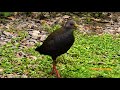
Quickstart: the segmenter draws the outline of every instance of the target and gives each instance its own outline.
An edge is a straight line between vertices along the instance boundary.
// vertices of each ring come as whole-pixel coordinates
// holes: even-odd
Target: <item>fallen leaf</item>
[[[27,78],[28,76],[23,74],[21,77],[23,78]]]
[[[66,19],[71,17],[67,15],[64,15],[63,18]]]
[[[90,18],[95,21],[101,21],[101,19]]]
[[[25,56],[25,54],[21,51],[19,52],[17,52],[16,56],[20,58],[21,57]]]
[[[3,72],[3,69],[0,69],[0,72]]]
[[[102,29],[102,27],[98,26],[96,26],[96,29]]]
[[[38,58],[35,56],[29,56],[27,57],[33,60],[36,60]]]
[[[16,18],[15,19],[12,15],[11,17],[7,17],[8,19],[15,20]]]

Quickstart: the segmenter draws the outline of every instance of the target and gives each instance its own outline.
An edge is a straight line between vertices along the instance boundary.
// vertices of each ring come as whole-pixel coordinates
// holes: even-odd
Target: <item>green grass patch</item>
[[[120,78],[120,36],[113,37],[112,35],[106,34],[100,36],[98,35],[84,35],[80,33],[77,31],[74,32],[75,37],[75,41],[73,45],[68,52],[62,55],[57,58],[57,68],[63,78],[96,78],[100,76],[108,78]],[[37,48],[36,47],[36,46],[28,48],[29,47],[27,47],[23,49],[19,49],[20,44],[19,44],[21,40],[27,36],[27,33],[25,33],[21,32],[17,38],[13,38],[12,41],[1,47],[0,48],[0,69],[4,69],[3,70],[0,74],[6,76],[4,75],[10,74],[14,74],[14,73],[22,76],[24,74],[32,78],[52,78],[56,77],[49,74],[52,68],[52,58],[46,55],[41,55],[33,49]],[[28,57],[20,56],[22,57],[17,57],[16,53],[21,51],[27,55],[29,55],[37,57],[37,59],[33,59]]]

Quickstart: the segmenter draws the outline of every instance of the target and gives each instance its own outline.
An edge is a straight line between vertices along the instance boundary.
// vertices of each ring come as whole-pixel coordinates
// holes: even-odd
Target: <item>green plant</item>
[[[102,76],[100,77],[115,78],[120,78],[120,36],[116,36],[116,37],[113,36],[108,34],[104,34],[100,36],[98,35],[84,35],[79,32],[80,31],[75,31],[74,33],[75,37],[75,41],[73,45],[68,52],[64,54],[57,58],[57,67],[62,77],[71,78],[96,78]],[[19,32],[19,38],[12,38],[13,42],[10,42],[5,45],[0,47],[0,69],[3,69],[2,73],[1,71],[0,73],[2,76],[6,76],[9,74],[21,75],[18,77],[22,77],[22,75],[26,75],[27,77],[36,78],[34,77],[41,78],[54,78],[54,76],[49,74],[49,73],[51,70],[52,60],[49,56],[40,54],[34,50],[36,46],[19,49],[20,44],[20,40],[24,39],[29,34],[25,33],[24,35],[25,31],[20,32],[22,33]],[[18,58],[17,54],[18,52],[22,52],[27,56],[19,56]],[[32,56],[37,58],[35,59],[31,58],[28,56]],[[58,26],[54,26],[54,28],[58,28]]]
[[[0,12],[0,16],[7,17],[12,15],[14,13],[12,12]]]

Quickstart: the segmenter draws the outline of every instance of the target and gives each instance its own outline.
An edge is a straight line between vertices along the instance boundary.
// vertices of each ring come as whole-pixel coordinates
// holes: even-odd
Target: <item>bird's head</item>
[[[65,25],[65,28],[71,29],[75,29],[79,26],[72,20],[68,20]]]

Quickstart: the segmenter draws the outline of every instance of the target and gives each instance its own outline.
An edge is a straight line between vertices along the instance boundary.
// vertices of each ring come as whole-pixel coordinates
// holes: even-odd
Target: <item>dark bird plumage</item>
[[[62,54],[66,53],[70,48],[73,44],[74,42],[73,28],[74,29],[75,29],[77,25],[73,20],[68,20],[70,21],[67,21],[65,25],[59,29],[50,34],[47,38],[43,43],[43,44],[35,49],[37,51],[41,54],[48,55],[52,57],[53,61],[53,68],[52,73],[56,72],[57,77],[61,77],[60,76],[56,68],[56,58]]]

